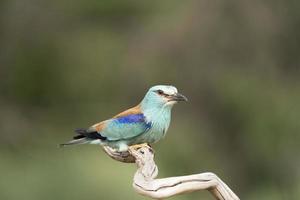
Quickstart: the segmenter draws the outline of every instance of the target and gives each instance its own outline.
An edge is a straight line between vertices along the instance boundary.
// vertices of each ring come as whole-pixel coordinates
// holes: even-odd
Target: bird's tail
[[[74,139],[68,142],[60,144],[60,145],[58,146],[63,147],[71,145],[84,144],[89,143],[89,141],[85,138],[80,138],[82,139]]]
[[[81,129],[76,129],[75,132],[79,135],[77,135],[72,138],[74,139],[68,142],[64,143],[63,143],[58,146],[62,147],[69,146],[69,145],[73,145],[84,144],[92,142],[90,141],[92,140],[86,137],[87,131],[88,130],[84,129],[80,128]]]

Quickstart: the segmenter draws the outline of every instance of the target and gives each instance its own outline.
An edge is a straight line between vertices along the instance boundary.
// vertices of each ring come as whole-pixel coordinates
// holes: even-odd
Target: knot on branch
[[[126,163],[135,163],[136,158],[128,151],[124,152],[119,152],[112,148],[108,146],[103,146],[103,149],[108,155],[109,156],[115,160]]]

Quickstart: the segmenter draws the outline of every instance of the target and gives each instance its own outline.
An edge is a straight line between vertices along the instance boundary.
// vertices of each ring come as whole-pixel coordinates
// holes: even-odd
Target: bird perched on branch
[[[162,85],[158,85],[150,88],[143,99],[140,104],[117,115],[112,118],[98,123],[86,129],[77,129],[74,131],[78,134],[72,140],[64,144],[61,144],[62,146],[78,144],[95,144],[106,145],[121,152],[127,151],[129,146],[139,145],[144,143],[151,144],[156,142],[165,136],[169,126],[171,118],[171,110],[174,104],[180,101],[187,101],[187,98],[178,92],[174,86]]]

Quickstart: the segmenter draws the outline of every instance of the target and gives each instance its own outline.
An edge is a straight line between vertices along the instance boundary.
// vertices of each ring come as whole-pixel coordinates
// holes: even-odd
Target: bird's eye
[[[159,95],[163,95],[165,93],[161,90],[157,90],[157,92]]]

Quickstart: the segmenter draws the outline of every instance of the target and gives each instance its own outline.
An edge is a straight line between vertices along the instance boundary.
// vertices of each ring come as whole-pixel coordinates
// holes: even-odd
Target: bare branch
[[[128,152],[124,152],[120,153],[108,147],[105,147],[104,150],[109,156],[116,160],[123,162],[129,163],[136,162],[138,169],[134,176],[133,184],[133,188],[140,194],[155,199],[161,199],[184,193],[192,192],[200,190],[207,190],[211,192],[214,197],[218,200],[239,200],[238,196],[215,174],[209,172],[191,175],[174,177],[165,178],[159,179],[155,179],[158,174],[158,169],[154,161],[154,155],[153,151],[151,147],[147,145],[143,145],[138,148],[134,147],[130,148]]]

